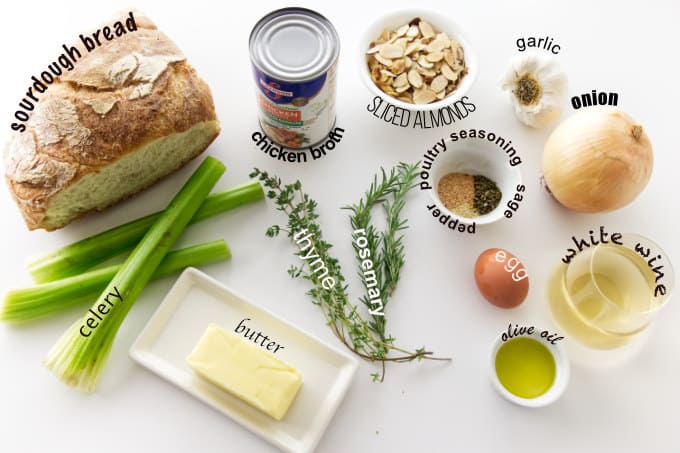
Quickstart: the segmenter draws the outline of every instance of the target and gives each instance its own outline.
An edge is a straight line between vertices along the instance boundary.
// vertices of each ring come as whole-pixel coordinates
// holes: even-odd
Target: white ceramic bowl
[[[553,356],[556,366],[556,375],[553,384],[547,392],[535,398],[526,398],[520,397],[511,393],[503,386],[498,377],[495,368],[495,363],[496,355],[501,346],[505,343],[502,338],[503,334],[499,335],[494,342],[491,350],[490,371],[492,383],[494,387],[503,397],[516,404],[527,407],[542,407],[550,404],[559,399],[566,389],[570,376],[570,365],[565,350],[559,342],[554,345],[540,337],[541,330],[534,330],[533,335],[522,335],[533,338],[546,346]]]
[[[372,23],[365,31],[359,40],[359,65],[361,79],[374,96],[379,96],[394,105],[412,111],[426,111],[435,110],[452,104],[467,93],[475,81],[478,71],[478,61],[475,53],[465,33],[458,24],[452,21],[444,14],[424,9],[407,9],[389,13]],[[429,104],[413,104],[402,101],[388,95],[378,88],[371,79],[366,60],[366,52],[369,48],[371,42],[375,41],[385,29],[394,30],[417,17],[426,20],[437,30],[445,33],[460,43],[463,48],[468,72],[463,78],[455,92],[443,99]]]
[[[507,155],[496,143],[474,139],[459,140],[454,142],[449,139],[446,143],[446,152],[440,152],[435,159],[430,170],[430,194],[440,210],[449,214],[452,219],[458,219],[463,223],[489,224],[504,217],[504,212],[507,208],[507,203],[513,199],[517,187],[521,182],[521,174],[517,165],[511,166]],[[464,173],[472,175],[482,175],[495,182],[502,193],[501,199],[497,207],[487,214],[472,218],[463,217],[451,211],[445,207],[438,194],[437,187],[440,179],[450,173]]]

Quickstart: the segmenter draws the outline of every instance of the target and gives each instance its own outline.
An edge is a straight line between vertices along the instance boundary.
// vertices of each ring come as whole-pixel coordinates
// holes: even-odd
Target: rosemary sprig
[[[339,261],[329,253],[332,245],[324,240],[322,231],[318,222],[317,203],[303,191],[300,181],[289,184],[282,183],[281,179],[264,171],[255,168],[249,177],[258,178],[263,183],[268,198],[274,200],[277,209],[285,214],[288,219],[286,226],[274,225],[267,229],[266,235],[271,238],[284,232],[292,242],[296,242],[295,234],[303,232],[310,242],[310,246],[329,272],[317,273],[304,258],[305,251],[299,250],[294,254],[302,259],[299,266],[293,265],[287,272],[294,278],[302,278],[311,282],[312,288],[307,292],[313,303],[321,308],[327,323],[333,332],[347,348],[364,360],[381,363],[382,373],[372,373],[373,380],[384,381],[386,362],[399,363],[425,359],[436,360],[450,360],[433,357],[431,352],[422,347],[414,350],[408,350],[395,345],[393,337],[384,335],[385,319],[365,319],[354,304],[350,301],[347,292],[348,288]],[[402,237],[396,234],[406,227],[406,222],[399,216],[404,204],[404,196],[412,186],[417,166],[401,164],[388,175],[383,170],[381,181],[375,178],[371,187],[359,204],[349,208],[354,214],[351,218],[353,227],[365,228],[369,242],[376,269],[380,269],[381,290],[385,288],[385,301],[396,285],[404,259]],[[380,236],[370,222],[370,207],[382,202],[389,218],[387,230]],[[336,283],[330,288],[322,283],[330,276]],[[382,250],[378,252],[379,243],[383,244]],[[368,304],[365,298],[361,302]]]
[[[401,270],[405,263],[405,254],[403,244],[403,235],[397,234],[407,228],[407,221],[401,218],[401,211],[405,204],[405,195],[415,186],[414,181],[417,176],[419,163],[412,165],[401,163],[390,171],[389,176],[382,168],[380,182],[377,174],[366,193],[358,203],[344,208],[352,211],[350,222],[354,231],[362,229],[366,232],[367,246],[374,261],[376,278],[379,283],[380,293],[383,305],[383,312],[398,282]],[[387,224],[387,230],[378,235],[375,227],[371,224],[371,210],[380,203],[385,209]],[[379,333],[381,339],[389,341],[385,333],[385,315],[375,314],[372,321],[374,330]],[[362,260],[359,254],[359,247],[354,244],[355,254],[359,266]],[[366,295],[360,299],[368,308],[372,307]],[[367,291],[367,282],[362,280]]]

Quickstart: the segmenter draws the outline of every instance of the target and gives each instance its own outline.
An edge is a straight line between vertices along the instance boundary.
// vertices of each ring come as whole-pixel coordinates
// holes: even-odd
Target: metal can
[[[255,79],[259,121],[263,132],[273,141],[287,148],[300,148],[314,145],[326,138],[335,123],[335,106],[337,62],[340,48],[339,38],[333,25],[321,14],[305,8],[293,7],[274,11],[263,17],[254,27],[250,35],[249,44],[250,55]]]

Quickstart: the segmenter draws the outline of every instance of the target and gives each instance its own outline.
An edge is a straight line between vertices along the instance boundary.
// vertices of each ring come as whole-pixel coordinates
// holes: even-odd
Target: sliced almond
[[[451,42],[447,35],[443,33],[439,33],[434,40],[429,43],[427,47],[428,52],[442,51],[450,46]]]
[[[373,55],[376,60],[383,65],[388,67],[392,65],[392,60],[384,57],[379,53]]]
[[[417,72],[422,76],[428,79],[430,79],[434,78],[437,74],[437,72],[432,69],[425,68],[421,67],[417,67]]]
[[[408,73],[408,80],[411,85],[416,88],[420,88],[423,84],[423,81],[421,76],[416,69],[411,69]]]
[[[407,47],[409,43],[408,39],[406,38],[399,38],[393,43],[398,46],[403,50],[405,50]]]
[[[390,31],[386,29],[385,28],[379,37],[379,41],[386,42],[390,39]]]
[[[398,93],[403,93],[410,89],[411,87],[408,83],[407,84],[399,87],[396,87],[395,90]]]
[[[402,87],[409,84],[408,77],[407,79],[407,74],[404,72],[399,75],[399,76],[395,78],[392,84],[395,88]]]
[[[436,98],[439,100],[441,100],[445,98],[446,96],[446,92],[444,89],[436,94]]]
[[[446,33],[438,33],[435,39],[435,41],[442,43],[444,46],[444,48],[447,48],[451,46],[453,41],[452,40]]]
[[[391,77],[392,78],[397,77],[397,75],[386,69],[383,69],[379,72],[381,72],[381,74],[387,77]]]
[[[430,24],[423,20],[421,20],[418,25],[419,28],[424,38],[431,38],[435,36],[435,34],[434,30]]]
[[[428,104],[436,99],[436,93],[432,91],[426,87],[414,90],[413,97],[414,103],[419,104]],[[421,20],[421,24],[423,23]]]
[[[404,52],[405,55],[409,55],[419,50],[420,44],[421,43],[410,43],[406,48]]]
[[[456,56],[460,63],[461,61],[461,64],[464,60],[464,53],[463,48],[459,46],[456,50]]]
[[[437,52],[428,53],[426,57],[426,60],[430,62],[436,62],[441,61],[444,57],[443,52],[439,51]]]
[[[430,89],[436,93],[437,93],[445,89],[449,82],[447,78],[442,75],[437,75],[432,81],[430,85]]]
[[[412,42],[407,48],[408,50],[407,54],[412,53],[417,53],[425,49],[427,46],[419,40],[417,40]]]
[[[411,27],[410,25],[407,31],[406,34],[407,37],[413,38],[417,37],[420,32],[418,26],[412,25]]]
[[[375,44],[365,53],[369,55],[372,54],[379,52],[380,48],[381,48],[382,44]]]
[[[413,61],[407,56],[405,56],[403,60],[404,60],[405,65],[405,69],[409,69],[412,67],[413,63]]]
[[[401,74],[402,73],[406,70],[406,64],[404,60],[405,59],[397,59],[399,60],[394,60],[394,62],[389,68],[390,71],[397,75]]]
[[[428,44],[425,50],[429,53],[442,52],[447,46],[441,41],[435,40]]]
[[[390,59],[398,58],[404,56],[404,49],[403,49],[397,45],[393,44],[387,44],[383,45],[379,51],[379,55],[385,58]]]
[[[397,29],[396,34],[397,37],[401,37],[405,35],[407,32],[409,28],[409,26],[410,25],[406,24]]]
[[[443,63],[441,67],[441,72],[443,76],[447,79],[451,81],[453,81],[457,80],[458,76],[458,75],[447,63]]]
[[[428,62],[427,56],[423,55],[421,55],[418,60],[418,63],[421,67],[426,68],[431,68],[435,65],[429,61]]]
[[[446,49],[444,52],[444,58],[447,64],[452,67],[454,66],[454,61],[453,54],[451,50],[452,49]]]

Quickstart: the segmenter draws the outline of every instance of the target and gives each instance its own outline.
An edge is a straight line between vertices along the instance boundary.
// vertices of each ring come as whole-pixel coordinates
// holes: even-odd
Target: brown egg
[[[501,308],[512,308],[521,304],[527,296],[529,285],[528,275],[521,261],[508,251],[500,248],[493,248],[483,252],[476,261],[474,273],[476,283],[481,293],[487,301]]]

